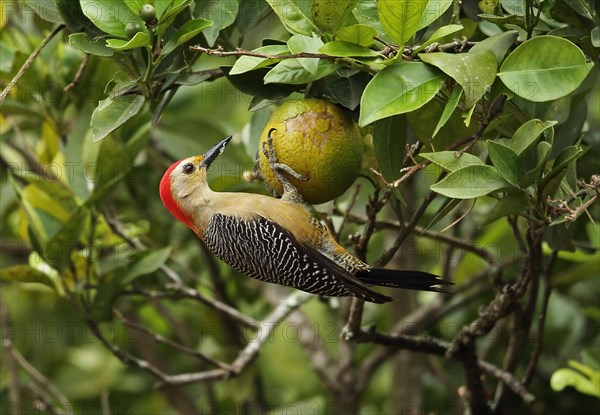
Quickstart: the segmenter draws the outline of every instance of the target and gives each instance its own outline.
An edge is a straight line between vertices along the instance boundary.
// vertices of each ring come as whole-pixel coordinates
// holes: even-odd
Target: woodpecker
[[[368,285],[378,285],[409,289],[444,292],[438,285],[449,284],[436,276],[425,272],[391,270],[371,267],[348,252],[345,248],[338,244],[326,228],[312,216],[302,203],[298,203],[293,197],[279,199],[264,195],[235,192],[215,192],[210,189],[207,180],[209,166],[223,152],[232,137],[230,135],[201,156],[196,156],[177,161],[168,168],[161,179],[159,190],[161,199],[166,208],[180,221],[192,230],[206,245],[210,251],[236,270],[258,280],[291,287],[322,296],[354,296],[369,302],[384,303],[394,299],[374,290]],[[292,174],[290,167],[272,162],[272,166]],[[278,173],[286,191],[290,184]],[[270,142],[269,160],[276,159]]]

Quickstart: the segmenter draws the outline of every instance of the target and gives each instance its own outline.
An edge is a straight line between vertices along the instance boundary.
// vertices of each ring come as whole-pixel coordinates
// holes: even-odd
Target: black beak
[[[230,135],[221,141],[209,150],[203,155],[203,159],[199,167],[201,168],[206,167],[207,169],[210,165],[224,150],[229,141],[231,140],[232,136]]]

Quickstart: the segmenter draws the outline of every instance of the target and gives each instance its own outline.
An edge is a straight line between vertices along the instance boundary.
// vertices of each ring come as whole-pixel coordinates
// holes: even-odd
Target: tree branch
[[[60,24],[52,30],[32,52],[12,79],[0,94],[0,106],[2,105],[6,97],[19,80],[25,73],[29,68],[37,57],[43,48],[59,33],[67,26],[64,24]]]
[[[246,367],[250,363],[256,358],[262,347],[270,337],[274,329],[280,323],[291,313],[301,305],[315,296],[306,292],[298,291],[284,299],[260,324],[256,338],[245,347],[231,365],[231,370],[218,369],[194,373],[188,373],[166,376],[163,377],[159,386],[170,385],[179,385],[205,381],[220,380],[224,380],[241,373]]]

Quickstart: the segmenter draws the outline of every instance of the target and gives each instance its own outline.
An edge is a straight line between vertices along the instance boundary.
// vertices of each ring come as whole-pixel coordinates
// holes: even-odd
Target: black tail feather
[[[380,268],[371,268],[370,270],[360,271],[355,275],[362,281],[367,284],[415,290],[441,292],[448,293],[449,291],[437,286],[444,285],[453,285],[453,283],[445,280],[435,275],[426,272],[405,270],[395,270]]]

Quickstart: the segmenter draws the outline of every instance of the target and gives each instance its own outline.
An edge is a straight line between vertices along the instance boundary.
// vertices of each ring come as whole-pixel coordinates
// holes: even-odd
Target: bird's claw
[[[303,176],[286,164],[278,162],[276,156],[273,141],[272,133],[277,130],[275,128],[271,128],[268,133],[266,143],[263,142],[262,147],[263,154],[267,158],[270,167],[277,179],[283,186],[283,192],[282,199],[294,202],[300,203],[304,202],[302,197],[297,190],[284,175],[283,172],[296,179],[302,181],[306,181],[310,179]]]

